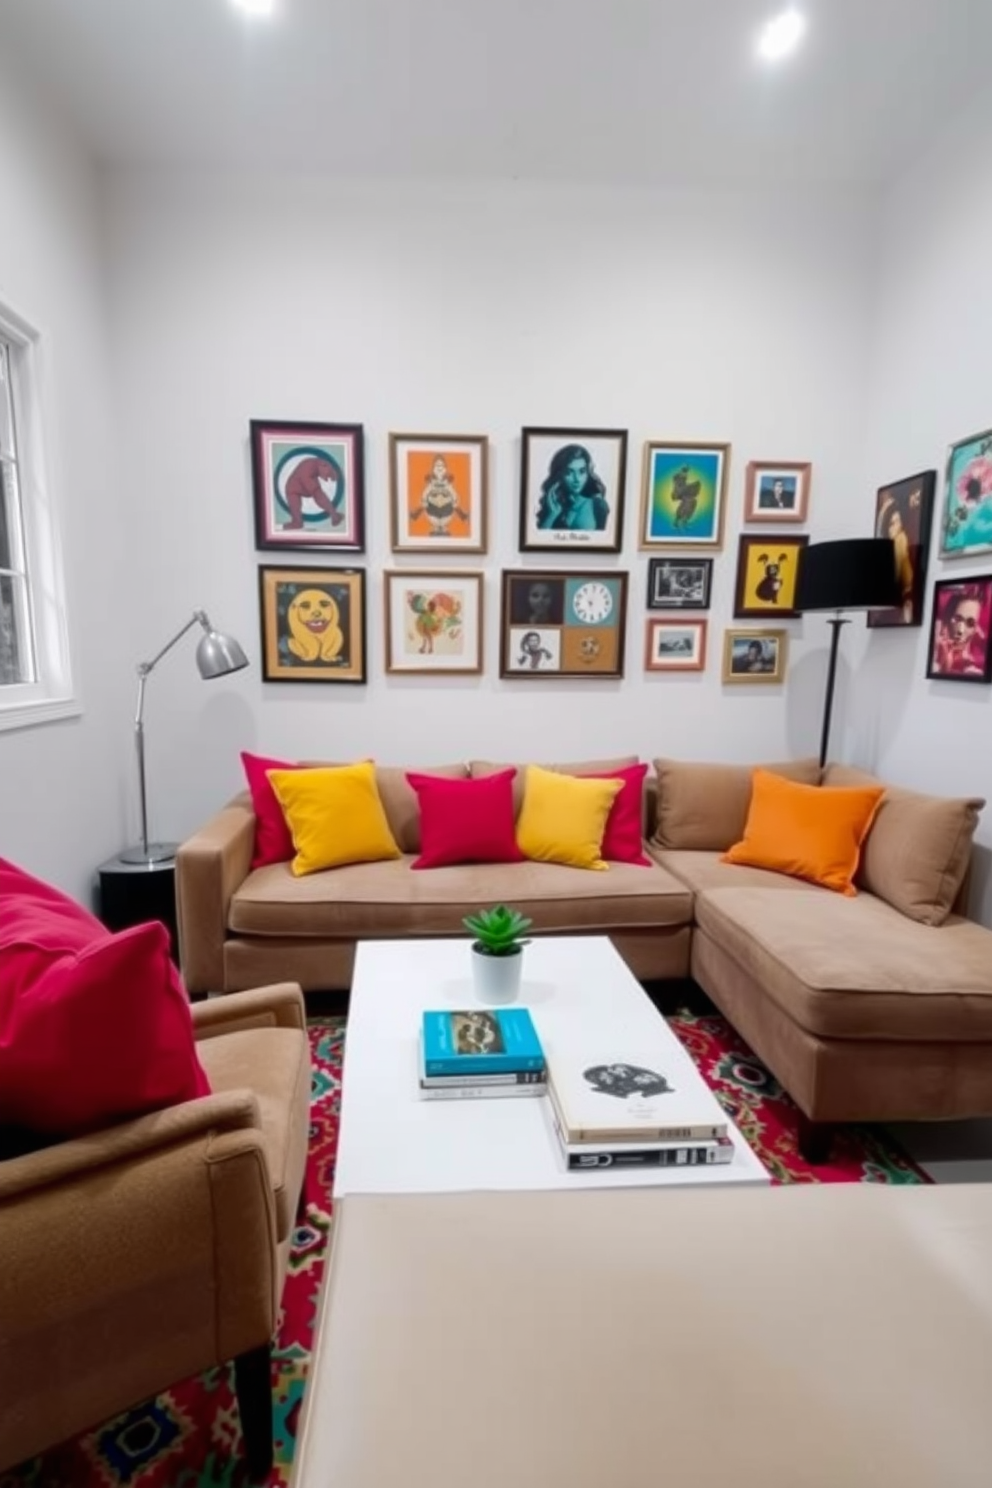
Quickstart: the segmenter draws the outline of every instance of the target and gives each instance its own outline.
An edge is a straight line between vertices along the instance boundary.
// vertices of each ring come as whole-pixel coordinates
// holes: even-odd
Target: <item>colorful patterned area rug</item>
[[[0,1488],[228,1488],[247,1488],[248,1480],[239,1454],[240,1434],[231,1367],[225,1366],[186,1382],[65,1445],[0,1476]],[[916,1184],[929,1181],[880,1130],[848,1128],[838,1136],[831,1164],[812,1169],[797,1152],[797,1109],[778,1084],[721,1017],[682,1013],[668,1019],[725,1109],[777,1182],[862,1182]],[[288,1488],[331,1219],[331,1198],[338,1131],[344,1039],[344,1019],[311,1019],[310,1032],[314,1071],[307,1181],[308,1211],[295,1233],[274,1358],[276,1462],[269,1488]]]

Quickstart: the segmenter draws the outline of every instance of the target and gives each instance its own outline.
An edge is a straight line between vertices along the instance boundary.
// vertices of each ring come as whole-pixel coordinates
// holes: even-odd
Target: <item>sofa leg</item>
[[[260,1483],[267,1482],[272,1470],[274,1457],[271,1364],[271,1345],[267,1344],[235,1357],[235,1383],[245,1451],[250,1481]]]
[[[798,1145],[801,1156],[808,1163],[814,1166],[823,1165],[829,1161],[831,1153],[835,1127],[830,1123],[811,1121],[805,1114],[800,1112],[798,1131]]]

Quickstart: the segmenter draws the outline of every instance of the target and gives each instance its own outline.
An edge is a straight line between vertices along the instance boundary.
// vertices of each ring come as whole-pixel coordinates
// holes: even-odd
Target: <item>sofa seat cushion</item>
[[[364,938],[462,933],[462,916],[496,903],[507,903],[532,917],[541,931],[633,929],[688,925],[692,918],[692,893],[662,868],[615,864],[601,874],[544,862],[465,865],[422,871],[412,870],[412,855],[394,861],[350,866],[295,879],[285,864],[272,865],[251,873],[232,897],[228,927],[234,934]]]
[[[948,1042],[992,1039],[992,932],[957,916],[939,928],[920,925],[866,892],[851,900],[814,887],[802,887],[785,899],[763,887],[713,888],[696,895],[696,924],[763,986],[768,996],[804,1030],[825,1038]]]
[[[773,890],[809,890],[810,885],[781,873],[723,862],[720,852],[661,849],[655,843],[648,843],[648,852],[657,863],[694,891],[699,892],[713,888],[728,888],[751,887]]]
[[[280,1243],[290,1234],[302,1185],[308,1142],[310,1087],[310,1067],[307,1037],[297,1028],[267,1027],[237,1031],[197,1041],[197,1051],[215,1093],[246,1089],[255,1094],[260,1110],[262,1138],[275,1199],[277,1236]]]

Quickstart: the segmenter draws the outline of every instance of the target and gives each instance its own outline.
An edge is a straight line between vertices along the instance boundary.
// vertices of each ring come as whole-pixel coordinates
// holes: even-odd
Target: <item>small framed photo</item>
[[[880,488],[876,498],[874,536],[889,539],[894,543],[896,569],[901,595],[901,604],[892,608],[867,611],[868,628],[910,627],[922,625],[933,510],[937,473],[930,470]]]
[[[747,465],[744,521],[748,523],[803,523],[807,521],[812,467],[810,462],[752,461]]]
[[[628,574],[616,571],[544,572],[533,570],[505,570],[502,575],[500,675],[505,678],[564,677],[623,677]]]
[[[257,549],[329,549],[365,551],[363,426],[359,424],[318,424],[251,420],[250,431]]]
[[[484,553],[487,544],[488,471],[489,457],[487,436],[399,434],[390,434],[391,539],[393,552],[440,552]]]
[[[984,575],[959,581],[942,580],[935,583],[927,676],[932,679],[979,683],[992,683],[992,575]]]
[[[992,552],[992,429],[963,440],[952,446],[948,456],[941,526],[941,556],[946,558],[969,557]]]
[[[707,630],[707,620],[659,620],[649,618],[646,623],[646,641],[645,670],[650,671],[701,671],[705,669]]]
[[[798,572],[803,549],[809,544],[809,536],[783,537],[779,535],[769,538],[744,535],[740,537],[734,612],[735,618],[795,618],[798,614],[795,605]]]
[[[628,435],[626,430],[587,430],[528,427],[522,430],[519,545],[522,552],[619,552],[622,545]]]
[[[417,572],[392,570],[384,573],[386,672],[393,674],[406,673],[462,675],[481,673],[483,664],[483,575],[479,572]]]
[[[645,447],[639,546],[642,550],[657,548],[689,546],[720,548],[722,544],[727,480],[731,445],[727,444],[674,444],[648,441]]]
[[[366,683],[365,570],[342,568],[263,566],[259,570],[261,641],[263,681],[274,682]]]
[[[658,610],[708,610],[710,606],[713,565],[712,558],[654,558],[649,560],[647,608]]]
[[[727,629],[725,630],[722,681],[729,684],[776,684],[784,681],[787,658],[787,633],[783,630],[761,630]]]

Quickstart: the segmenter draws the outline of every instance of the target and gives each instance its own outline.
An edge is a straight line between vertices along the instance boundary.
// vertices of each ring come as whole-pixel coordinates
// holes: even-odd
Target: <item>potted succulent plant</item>
[[[521,981],[523,948],[528,942],[524,937],[534,922],[516,910],[500,905],[464,918],[463,923],[474,937],[472,948],[473,975],[476,993],[481,1001],[491,1004],[509,1003],[517,998]]]

